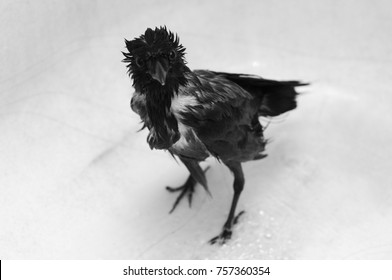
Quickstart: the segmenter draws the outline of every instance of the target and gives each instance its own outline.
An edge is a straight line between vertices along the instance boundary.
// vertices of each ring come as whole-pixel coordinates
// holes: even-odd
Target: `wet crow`
[[[242,213],[236,214],[236,207],[245,182],[241,163],[264,158],[266,141],[263,134],[263,129],[258,117],[274,117],[296,108],[296,87],[304,84],[297,81],[282,81],[268,80],[254,75],[225,73],[205,70],[190,70],[186,65],[184,54],[185,49],[179,42],[179,38],[165,27],[153,29],[149,28],[141,36],[125,42],[128,52],[123,52],[129,73],[132,79],[135,90],[131,102],[131,107],[140,117],[143,124],[149,131],[147,141],[151,149],[166,149],[174,156],[178,156],[190,172],[190,176],[183,186],[176,188],[167,187],[170,192],[179,191],[180,193],[172,208],[172,212],[183,197],[187,196],[190,203],[196,182],[200,184],[209,193],[205,173],[198,164],[210,156],[215,157],[229,168],[234,176],[234,193],[228,216],[221,233],[209,241],[213,244],[217,242],[222,244],[231,237],[233,224]]]

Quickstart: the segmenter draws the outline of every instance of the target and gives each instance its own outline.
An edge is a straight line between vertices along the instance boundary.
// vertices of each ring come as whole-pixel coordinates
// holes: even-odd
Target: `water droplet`
[[[260,215],[264,215],[264,213],[262,210],[260,211],[259,212]]]
[[[265,236],[267,239],[271,239],[272,238],[272,234],[270,233],[266,233]]]

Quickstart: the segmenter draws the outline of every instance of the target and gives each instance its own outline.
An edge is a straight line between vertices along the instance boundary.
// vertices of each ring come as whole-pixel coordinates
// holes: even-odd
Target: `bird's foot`
[[[193,180],[191,176],[190,176],[186,182],[181,186],[176,188],[167,186],[166,189],[170,192],[177,192],[179,191],[180,193],[174,203],[169,213],[171,213],[175,210],[177,206],[184,196],[187,196],[188,198],[189,207],[191,207],[194,190],[196,182]]]
[[[227,240],[231,239],[232,234],[232,230],[227,228],[224,228],[222,232],[217,236],[209,240],[209,243],[212,245],[216,243],[219,243],[217,244],[221,245],[225,244]]]
[[[170,192],[177,192],[179,191],[180,193],[174,203],[169,213],[171,213],[175,210],[179,203],[183,198],[185,196],[189,197],[188,198],[189,208],[192,204],[192,200],[195,189],[195,185],[197,184],[196,180],[190,175],[187,180],[182,186],[178,187],[173,187],[167,186],[166,189]],[[203,172],[206,173],[209,168],[208,166]]]
[[[220,244],[218,245],[222,245],[225,244],[230,238],[231,240],[232,232],[232,226],[233,225],[237,224],[239,217],[245,213],[246,212],[242,211],[241,212],[237,214],[233,220],[232,224],[228,226],[225,225],[221,233],[217,236],[209,240],[209,243],[212,245],[216,243]]]

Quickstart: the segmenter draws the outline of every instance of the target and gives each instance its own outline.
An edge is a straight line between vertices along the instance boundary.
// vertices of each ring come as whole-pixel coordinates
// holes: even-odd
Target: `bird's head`
[[[184,58],[185,48],[179,42],[178,36],[167,30],[166,27],[155,28],[155,30],[149,28],[141,36],[130,41],[125,40],[126,46],[128,52],[123,52],[125,58],[123,62],[127,63],[128,71],[134,81],[134,87],[141,89],[151,87],[165,87],[177,91],[179,85],[186,85],[185,73],[190,70],[185,66],[186,62]]]

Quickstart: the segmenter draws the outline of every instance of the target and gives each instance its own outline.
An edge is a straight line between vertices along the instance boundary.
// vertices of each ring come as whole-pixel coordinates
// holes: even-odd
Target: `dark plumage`
[[[277,81],[264,79],[259,76],[198,70],[191,71],[186,65],[184,54],[185,49],[179,42],[179,38],[164,27],[153,30],[149,28],[140,37],[126,42],[127,52],[123,52],[129,73],[134,81],[135,92],[131,101],[131,107],[141,118],[144,127],[149,129],[147,140],[151,149],[166,149],[173,155],[178,156],[190,172],[190,176],[184,185],[178,188],[167,188],[171,191],[181,191],[173,206],[172,211],[186,194],[191,203],[194,186],[198,181],[209,193],[205,173],[197,163],[211,156],[216,157],[234,173],[234,195],[229,214],[221,234],[209,241],[223,243],[231,237],[232,227],[236,220],[235,212],[237,203],[244,184],[244,177],[241,165],[242,162],[264,158],[266,141],[263,134],[263,128],[258,119],[260,116],[273,117],[296,108],[296,86],[306,85],[296,81]]]

